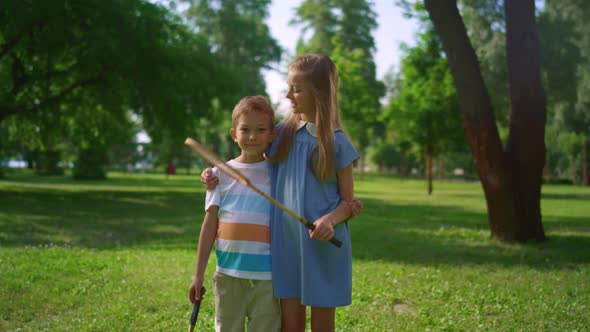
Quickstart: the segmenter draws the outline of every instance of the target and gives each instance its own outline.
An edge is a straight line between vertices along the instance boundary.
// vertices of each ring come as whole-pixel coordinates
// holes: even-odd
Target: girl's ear
[[[233,128],[231,128],[230,131],[230,135],[234,141],[238,141],[237,140],[236,130]]]
[[[273,128],[271,132],[271,136],[270,139],[271,141],[275,139],[277,136],[278,132],[277,128],[273,126]]]

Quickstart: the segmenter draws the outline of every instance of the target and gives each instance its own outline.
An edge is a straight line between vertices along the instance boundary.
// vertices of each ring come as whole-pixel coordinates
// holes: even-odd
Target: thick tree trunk
[[[507,38],[507,60],[510,84],[511,109],[510,130],[506,148],[511,170],[513,171],[517,199],[516,206],[523,207],[516,210],[517,217],[519,221],[519,236],[527,240],[529,235],[534,239],[543,240],[544,236],[540,204],[541,196],[542,174],[546,149],[545,145],[546,103],[542,85],[540,61],[540,43],[535,18],[535,4],[534,0],[505,1],[505,7]]]
[[[508,58],[511,83],[512,112],[509,148],[505,153],[499,137],[489,95],[483,79],[477,57],[469,39],[455,0],[425,0],[425,5],[446,52],[464,117],[464,127],[486,198],[489,223],[492,237],[502,240],[524,242],[532,239],[540,241],[545,239],[540,212],[540,188],[545,149],[543,140],[545,117],[544,100],[540,80],[538,44],[534,19],[534,0],[510,1],[506,2],[508,45]],[[525,68],[514,68],[518,65]]]

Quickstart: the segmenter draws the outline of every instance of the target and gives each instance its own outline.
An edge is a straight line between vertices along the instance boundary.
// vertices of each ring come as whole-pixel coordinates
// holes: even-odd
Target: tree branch
[[[9,116],[20,113],[29,112],[37,112],[49,106],[58,102],[79,88],[90,85],[98,83],[101,81],[101,77],[94,77],[76,82],[72,84],[60,92],[43,100],[42,102],[30,108],[27,108],[21,105],[10,106],[8,105],[0,105],[0,122]]]

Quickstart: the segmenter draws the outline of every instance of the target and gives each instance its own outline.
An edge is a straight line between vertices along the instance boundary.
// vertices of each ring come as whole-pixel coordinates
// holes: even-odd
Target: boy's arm
[[[194,278],[189,290],[189,298],[191,302],[202,298],[201,290],[204,280],[204,276],[210,254],[214,245],[216,237],[218,225],[218,211],[219,207],[216,205],[212,205],[207,209],[203,223],[201,227],[198,245],[196,266]]]
[[[362,208],[362,204],[359,200],[354,200],[353,169],[352,163],[342,169],[337,174],[338,186],[341,199],[340,203],[335,210],[323,216],[314,222],[316,226],[316,230],[312,232],[310,230],[310,236],[322,240],[330,240],[334,235],[333,225],[334,226],[357,215]]]

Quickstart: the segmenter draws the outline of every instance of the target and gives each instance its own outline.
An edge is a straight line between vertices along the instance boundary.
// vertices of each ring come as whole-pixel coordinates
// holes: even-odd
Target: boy
[[[214,168],[220,184],[212,191],[207,191],[205,208],[206,212],[200,233],[195,274],[193,281],[189,289],[189,298],[192,302],[202,297],[200,293],[209,256],[214,243],[216,244],[217,267],[213,277],[214,285],[216,320],[216,331],[244,331],[244,320],[248,317],[248,331],[280,331],[280,305],[273,295],[271,278],[270,233],[269,227],[271,208],[270,203],[249,188]],[[232,111],[232,127],[229,134],[242,150],[240,156],[226,163],[243,173],[257,187],[270,195],[269,165],[264,156],[264,152],[276,135],[273,109],[261,95],[242,98]]]

